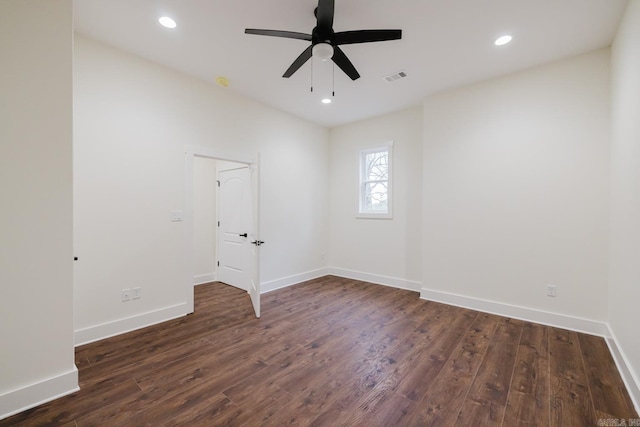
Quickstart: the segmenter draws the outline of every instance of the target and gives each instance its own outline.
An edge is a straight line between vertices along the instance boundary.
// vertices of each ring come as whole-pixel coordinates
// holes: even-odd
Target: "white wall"
[[[418,290],[421,273],[421,206],[422,184],[421,164],[422,152],[422,107],[416,107],[409,109],[332,129],[331,142],[330,195],[331,199],[330,222],[330,265],[337,269],[336,273]],[[392,139],[393,143],[393,219],[356,219],[358,206],[359,152],[364,149],[379,147]],[[368,273],[364,277],[360,273]]]
[[[640,407],[640,341],[639,337],[640,321],[638,315],[640,300],[640,1],[630,1],[612,48],[612,125],[611,198],[609,296],[610,327],[617,340],[636,384],[629,388],[635,398],[637,408]]]
[[[423,284],[426,289],[602,322],[607,320],[607,259],[610,89],[609,50],[605,49],[546,65],[519,73],[431,96],[424,101],[423,226]],[[557,298],[546,297],[547,284],[557,285]]]
[[[76,342],[84,342],[185,313],[186,300],[185,281],[189,276],[184,247],[186,241],[184,223],[170,221],[171,210],[184,210],[185,184],[185,145],[192,145],[225,151],[261,152],[261,239],[267,243],[261,247],[261,276],[263,284],[310,273],[323,267],[318,253],[327,251],[328,239],[327,205],[328,130],[233,94],[225,90],[77,35],[75,44],[74,89],[75,244],[79,258],[75,278]],[[121,303],[120,289],[142,286],[142,299]]]
[[[0,80],[0,191],[2,202],[0,224],[0,418],[76,389],[78,384],[73,351],[72,152],[72,0],[41,1],[37,0],[10,0],[0,2],[0,49],[2,76]]]
[[[217,184],[216,159],[195,156],[193,162],[193,211],[194,257],[194,284],[206,283],[216,279],[217,267],[216,257],[217,235],[217,215],[216,200]]]

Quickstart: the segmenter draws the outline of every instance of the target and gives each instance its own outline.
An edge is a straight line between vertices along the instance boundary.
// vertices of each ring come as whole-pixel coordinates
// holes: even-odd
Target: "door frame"
[[[224,160],[249,165],[249,167],[259,164],[259,152],[251,153],[238,150],[230,151],[200,146],[187,145],[184,150],[185,156],[185,189],[184,212],[185,238],[185,255],[186,269],[185,286],[187,310],[188,314],[194,312],[194,288],[193,279],[195,270],[194,237],[194,222],[193,218],[194,212],[194,196],[193,181],[194,157],[203,157],[218,160]],[[256,216],[258,214],[258,223],[260,218],[259,206],[257,206]],[[259,262],[257,268],[260,269]],[[259,183],[259,175],[257,178]]]

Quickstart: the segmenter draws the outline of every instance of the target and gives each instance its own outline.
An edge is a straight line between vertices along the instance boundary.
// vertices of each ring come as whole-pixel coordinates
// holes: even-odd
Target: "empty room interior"
[[[0,237],[0,425],[576,425],[640,425],[640,66],[640,0],[505,1],[257,0],[0,0],[0,182],[3,205]]]

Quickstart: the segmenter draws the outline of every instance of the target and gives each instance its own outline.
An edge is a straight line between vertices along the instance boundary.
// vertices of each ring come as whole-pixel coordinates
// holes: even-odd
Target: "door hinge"
[[[220,266],[220,262],[218,260],[217,262],[217,266],[219,267]]]
[[[215,181],[217,182],[217,186],[220,187],[220,181],[219,180]]]
[[[217,226],[220,227],[220,221],[217,221]]]

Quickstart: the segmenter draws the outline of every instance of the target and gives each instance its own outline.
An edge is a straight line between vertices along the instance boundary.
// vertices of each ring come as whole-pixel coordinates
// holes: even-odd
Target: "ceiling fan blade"
[[[360,76],[358,72],[342,50],[338,46],[334,46],[334,54],[332,58],[333,62],[340,68],[353,80],[357,80]]]
[[[307,61],[311,58],[312,54],[312,47],[311,45],[306,49],[304,50],[285,72],[283,75],[284,78],[288,78],[292,75]]]
[[[281,37],[285,38],[298,39],[308,41],[312,41],[312,36],[309,34],[287,31],[276,30],[258,29],[251,29],[247,28],[249,29],[245,29],[245,34],[261,35],[266,36]]]
[[[361,43],[385,41],[401,39],[402,35],[402,30],[390,29],[385,29],[383,30],[360,30],[339,32],[334,34],[333,41],[335,45],[339,45]]]
[[[320,30],[323,32],[329,33],[333,27],[335,0],[318,0],[318,6],[316,12],[317,20],[317,24]]]

